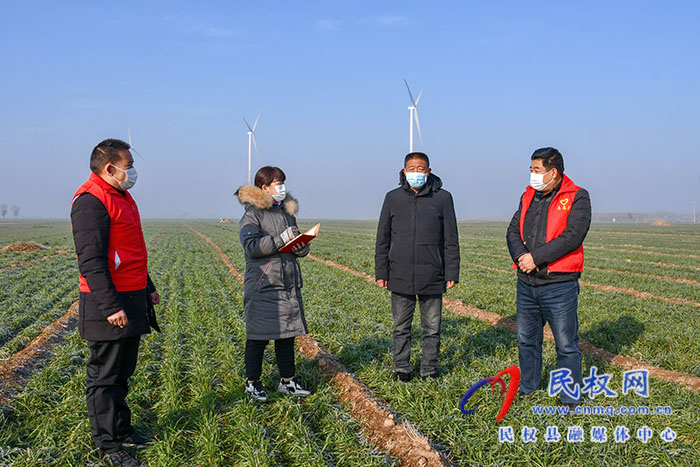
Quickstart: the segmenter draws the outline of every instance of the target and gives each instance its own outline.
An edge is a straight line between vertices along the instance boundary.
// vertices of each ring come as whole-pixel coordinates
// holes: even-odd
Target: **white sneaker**
[[[302,388],[294,378],[286,382],[280,378],[280,382],[278,386],[278,391],[284,394],[287,394],[299,397],[305,397],[311,394],[310,392]]]
[[[267,402],[268,398],[267,394],[260,380],[252,382],[247,382],[246,385],[245,392],[252,398],[257,401],[262,402]]]

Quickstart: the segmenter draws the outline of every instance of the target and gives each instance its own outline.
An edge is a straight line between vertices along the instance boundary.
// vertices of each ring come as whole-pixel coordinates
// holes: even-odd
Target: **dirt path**
[[[53,349],[64,343],[67,336],[74,331],[78,324],[78,307],[79,303],[77,299],[62,317],[45,327],[40,334],[23,349],[16,353],[0,366],[0,410],[4,408],[26,383],[32,375],[46,366],[54,355]],[[155,246],[163,233],[164,229],[156,235],[148,246],[149,250]]]
[[[591,344],[584,339],[579,339],[581,352],[592,356],[597,360],[614,364],[623,369],[648,369],[650,376],[663,380],[682,385],[696,392],[700,392],[700,378],[687,374],[668,370],[648,364],[636,359],[615,354]],[[516,322],[493,312],[486,311],[470,305],[465,304],[458,300],[445,297],[443,301],[447,308],[458,315],[475,318],[490,324],[513,332],[517,330]],[[367,274],[337,263],[311,255],[307,256],[319,262],[362,278],[369,281],[374,282],[374,278]],[[554,342],[554,338],[550,328],[545,326],[544,333],[544,339]],[[504,270],[482,266],[486,268],[502,272]]]
[[[11,269],[41,261],[47,260],[65,254],[70,253],[75,251],[72,249],[61,249],[56,251],[56,253],[52,255],[48,255],[37,258],[30,260],[28,260],[13,264],[0,268],[0,273],[5,271]]]
[[[369,388],[348,371],[337,358],[325,350],[322,345],[308,335],[296,338],[300,353],[310,359],[316,359],[325,378],[334,388],[340,400],[348,404],[351,415],[364,426],[367,437],[383,449],[400,459],[401,465],[412,466],[427,466],[450,465],[450,460],[434,448],[427,437],[407,421],[398,419],[397,415],[383,402],[372,395]],[[243,278],[228,257],[215,242],[197,230],[186,224],[187,228],[203,239],[215,249],[231,274],[242,284]]]
[[[77,325],[78,317],[78,301],[75,301],[61,318],[43,329],[41,334],[34,339],[24,348],[0,366],[0,408],[6,405],[8,401],[12,399],[33,374],[45,367],[53,355],[53,348],[65,342],[65,337],[74,330]]]

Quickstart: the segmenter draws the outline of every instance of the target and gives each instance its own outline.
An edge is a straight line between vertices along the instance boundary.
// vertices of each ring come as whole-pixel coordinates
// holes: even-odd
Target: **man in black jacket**
[[[507,231],[507,244],[517,272],[517,320],[519,359],[521,374],[520,393],[529,394],[539,387],[541,379],[543,325],[548,321],[554,336],[557,355],[558,372],[552,375],[552,395],[559,392],[562,403],[572,406],[579,404],[581,393],[581,356],[578,341],[578,320],[577,311],[579,287],[578,280],[583,269],[583,243],[591,222],[591,206],[588,191],[575,185],[564,173],[564,165],[561,153],[553,148],[543,148],[535,151],[531,157],[530,182],[511,221]]]
[[[152,306],[161,300],[148,274],[146,249],[137,206],[127,191],[137,181],[129,144],[119,140],[108,139],[98,144],[93,150],[90,160],[91,176],[77,191],[72,203],[71,220],[80,274],[79,330],[82,337],[87,340],[90,354],[87,364],[86,399],[92,437],[95,444],[114,465],[141,465],[138,461],[123,449],[123,445],[144,445],[150,442],[149,438],[135,431],[131,424],[131,414],[125,400],[128,390],[128,379],[134,373],[141,334],[149,333],[149,320],[157,330]]]
[[[430,172],[428,155],[418,152],[406,155],[399,179],[400,187],[388,192],[384,200],[378,225],[375,255],[375,275],[378,286],[392,291],[392,312],[394,321],[393,342],[393,353],[395,377],[401,381],[408,382],[411,378],[412,366],[410,362],[411,336],[411,325],[417,297],[420,304],[422,332],[422,356],[419,374],[423,377],[438,378],[438,357],[440,346],[440,332],[442,295],[459,281],[460,258],[458,232],[452,196],[448,191],[442,189],[442,180]]]

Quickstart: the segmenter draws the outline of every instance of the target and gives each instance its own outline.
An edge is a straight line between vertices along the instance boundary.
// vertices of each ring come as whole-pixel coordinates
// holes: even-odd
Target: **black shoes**
[[[394,379],[403,382],[407,382],[411,381],[412,377],[412,375],[410,372],[408,373],[396,371],[394,374]]]
[[[562,405],[567,407],[568,409],[566,415],[570,416],[574,416],[577,415],[576,411],[578,406],[581,404],[577,402],[578,403],[562,403]]]
[[[111,465],[116,466],[142,466],[141,462],[139,461],[124,450],[120,450],[110,453],[104,453],[102,458],[106,461]]]
[[[133,447],[144,446],[148,445],[152,443],[152,439],[147,436],[135,431],[129,435],[125,438],[124,438],[122,442],[124,446],[129,447]]]
[[[397,380],[405,383],[412,380],[412,373],[401,372],[396,370],[393,376],[394,380]],[[421,375],[420,378],[422,380],[426,380],[430,379],[435,380],[439,379],[439,373],[435,372],[427,375]]]

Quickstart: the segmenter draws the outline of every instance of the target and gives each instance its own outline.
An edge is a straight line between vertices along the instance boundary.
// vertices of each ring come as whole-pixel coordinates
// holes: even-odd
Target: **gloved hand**
[[[300,235],[300,232],[297,226],[291,226],[281,233],[280,236],[285,245],[286,244],[299,235]]]

